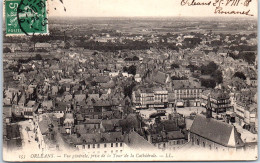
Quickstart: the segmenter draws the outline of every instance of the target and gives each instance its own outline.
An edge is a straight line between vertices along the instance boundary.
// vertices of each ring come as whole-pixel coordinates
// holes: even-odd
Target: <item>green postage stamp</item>
[[[48,34],[48,25],[47,12],[46,7],[47,9],[46,1],[48,0],[6,0],[5,3],[5,12],[6,34],[9,35],[25,35],[44,34]]]

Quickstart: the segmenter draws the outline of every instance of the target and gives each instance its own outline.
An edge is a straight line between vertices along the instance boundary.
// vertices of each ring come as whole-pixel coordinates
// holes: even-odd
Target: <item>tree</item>
[[[216,82],[217,83],[219,84],[223,82],[222,72],[220,70],[216,70],[215,73],[211,74],[211,76]]]
[[[212,79],[201,79],[201,85],[207,88],[215,88],[216,84],[216,81]]]
[[[34,52],[34,50],[35,49],[31,48],[27,51],[32,52]]]
[[[91,86],[96,86],[97,84],[97,82],[95,81],[91,81],[90,85],[91,83]]]
[[[58,90],[57,94],[61,95],[66,91],[64,87],[60,87],[62,88]]]
[[[199,67],[195,65],[188,65],[187,68],[188,68],[192,71],[190,72],[194,72],[195,70],[199,70]]]
[[[242,52],[238,54],[240,55],[238,56],[242,59],[243,59],[247,62],[251,64],[253,64],[255,61],[256,57],[256,53],[252,52]]]
[[[11,53],[11,49],[7,47],[6,46],[3,50],[3,53]]]
[[[135,83],[131,83],[130,85],[126,86],[124,86],[124,89],[123,89],[125,97],[127,97],[127,96],[131,98],[132,96],[133,88],[135,87]]]
[[[243,72],[237,72],[232,76],[237,77],[243,80],[246,80],[246,77]]]
[[[190,100],[187,100],[186,106],[189,107],[191,106],[191,104]]]
[[[135,56],[133,57],[133,61],[138,61],[139,59],[139,57]]]
[[[203,66],[205,65],[201,66],[201,73],[204,75],[210,75],[214,73],[218,68],[218,65],[214,62],[213,61],[208,64],[209,65]]]
[[[179,65],[175,63],[171,64],[171,69],[179,68]]]
[[[172,76],[171,79],[174,80],[187,80],[188,78],[183,76],[183,77]]]
[[[128,72],[128,68],[124,66],[123,68],[123,72]]]
[[[36,54],[35,58],[33,59],[38,60],[42,60],[43,59],[41,55],[40,54]]]
[[[140,124],[142,121],[138,118],[136,114],[129,114],[126,118],[119,121],[119,123],[122,128],[123,132],[128,132],[132,130],[133,129],[138,130],[140,128]]]
[[[136,75],[136,66],[135,65],[131,65],[128,69],[128,73],[131,74]]]
[[[66,42],[65,45],[64,49],[65,48],[66,49],[70,49],[71,46],[69,42]]]
[[[92,53],[93,56],[95,56],[99,53],[95,51],[95,52]]]

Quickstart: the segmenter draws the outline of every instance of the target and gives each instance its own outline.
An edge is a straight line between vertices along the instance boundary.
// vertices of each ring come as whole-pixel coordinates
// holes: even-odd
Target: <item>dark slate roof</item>
[[[194,133],[200,136],[219,144],[226,146],[230,146],[229,142],[231,135],[232,137],[232,131],[234,127],[234,139],[236,143],[236,145],[232,147],[242,146],[244,145],[241,139],[239,134],[236,130],[233,125],[223,122],[210,118],[206,118],[206,117],[201,115],[197,115],[194,120],[192,125],[190,129],[190,132]]]
[[[110,77],[108,76],[97,76],[93,79],[98,83],[106,83],[110,81]]]
[[[10,105],[10,107],[4,106],[3,109],[3,117],[6,118],[12,118],[12,109]]]
[[[81,121],[85,120],[84,119],[82,115],[83,114],[76,114],[76,120]]]
[[[144,150],[146,149],[153,150],[156,148],[144,138],[134,131],[131,132],[125,136],[125,143],[131,148],[136,149],[140,149]]]
[[[105,131],[110,131],[114,130],[116,126],[119,126],[119,119],[113,119],[109,120],[102,120],[102,126],[104,127]]]
[[[185,135],[180,131],[170,131],[172,132],[168,132],[167,135],[168,140],[183,139],[185,139]]]
[[[68,107],[70,103],[64,102],[57,102],[56,105],[58,106],[54,107],[54,111],[65,111],[66,109],[66,107]]]
[[[10,139],[8,140],[12,139],[16,139],[20,138],[19,125],[17,124],[10,124],[12,125],[7,125],[6,128],[6,135],[7,139]]]
[[[74,144],[76,145],[83,144],[88,144],[103,143],[122,142],[124,141],[124,137],[121,132],[109,132],[107,133],[90,133],[82,134],[79,136],[78,136],[75,134],[69,136],[70,141]]]

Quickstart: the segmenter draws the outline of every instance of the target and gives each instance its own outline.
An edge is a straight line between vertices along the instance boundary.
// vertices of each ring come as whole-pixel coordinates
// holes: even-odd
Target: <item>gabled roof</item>
[[[190,132],[205,138],[221,145],[228,147],[239,147],[244,146],[244,144],[240,137],[239,133],[237,132],[235,127],[233,125],[223,122],[210,118],[205,118],[207,117],[201,115],[197,115],[194,120],[192,125],[190,129]]]
[[[131,132],[125,136],[125,143],[131,148],[136,149],[140,149],[144,150],[147,149],[152,150],[157,149],[154,146],[141,136],[137,133],[134,131]]]
[[[158,71],[158,72],[153,74],[153,81],[160,84],[165,84],[166,83],[167,75],[165,73]]]

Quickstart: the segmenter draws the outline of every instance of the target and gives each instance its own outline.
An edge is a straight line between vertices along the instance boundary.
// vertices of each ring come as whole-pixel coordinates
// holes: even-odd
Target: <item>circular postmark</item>
[[[18,6],[17,11],[17,18],[21,31],[27,35],[42,34],[47,33],[47,29],[48,21],[46,11],[46,0],[21,0],[21,1]]]

